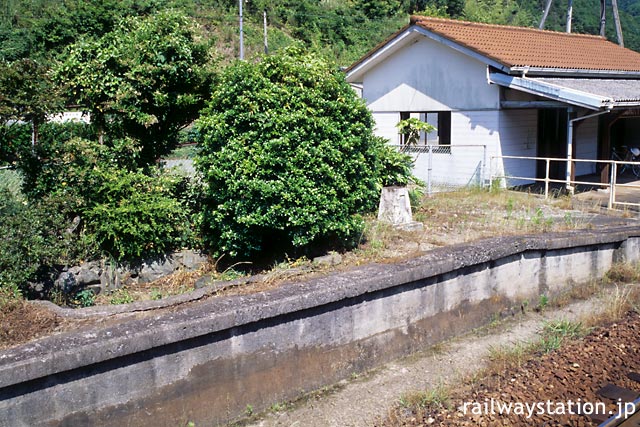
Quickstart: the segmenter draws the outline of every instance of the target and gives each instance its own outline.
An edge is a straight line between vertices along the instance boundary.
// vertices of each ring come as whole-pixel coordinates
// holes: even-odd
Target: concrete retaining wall
[[[423,348],[444,339],[482,325],[496,313],[560,290],[570,282],[579,282],[602,276],[613,262],[640,260],[640,227],[628,227],[597,231],[584,231],[538,236],[499,238],[434,250],[420,257],[395,264],[375,264],[303,282],[287,284],[261,294],[205,299],[70,333],[55,336],[0,352],[0,426],[181,426],[192,420],[198,426],[215,425],[242,415],[248,405],[261,409]]]

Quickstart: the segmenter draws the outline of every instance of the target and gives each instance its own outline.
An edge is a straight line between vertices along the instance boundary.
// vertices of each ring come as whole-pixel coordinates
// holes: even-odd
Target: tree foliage
[[[63,216],[58,210],[45,208],[50,199],[33,203],[28,202],[7,191],[0,190],[0,231],[3,237],[0,241],[0,289],[19,289],[26,290],[26,281],[40,279],[47,276],[49,266],[59,263],[64,254],[75,245],[64,231],[65,223]]]
[[[64,49],[64,47],[77,41],[82,36],[98,37],[111,31],[122,18],[130,16],[144,16],[159,10],[167,2],[160,0],[34,0],[29,1],[11,0],[4,0],[4,4],[0,11],[0,59],[10,61],[29,57],[33,59],[51,58]]]
[[[213,74],[207,45],[200,37],[193,21],[179,13],[169,11],[142,18],[136,17],[125,20],[113,31],[96,40],[83,40],[71,46],[66,53],[65,59],[56,68],[56,79],[67,88],[68,97],[74,102],[83,106],[91,113],[93,122],[102,130],[107,126],[107,117],[112,129],[121,129],[122,135],[140,140],[142,149],[140,157],[143,162],[149,163],[170,152],[176,144],[178,131],[193,121],[202,107],[208,94]]]
[[[478,22],[520,26],[534,26],[540,18],[528,8],[526,6],[522,7],[520,0],[469,0],[466,3],[462,16],[467,20]]]
[[[16,160],[16,155],[19,148],[16,130],[11,128],[16,124],[23,121],[31,123],[34,141],[37,142],[39,126],[45,121],[46,115],[62,111],[63,103],[58,89],[51,80],[48,68],[36,61],[29,59],[23,59],[9,63],[0,61],[0,163],[12,162]]]
[[[434,131],[437,129],[432,125],[413,117],[401,121],[396,124],[397,129],[401,135],[405,135],[405,144],[415,146],[419,141],[421,133],[429,133]]]
[[[373,120],[370,112],[345,81],[343,74],[318,56],[304,52],[299,48],[293,47],[256,63],[237,62],[226,70],[198,124],[205,139],[196,163],[209,187],[203,215],[204,238],[214,250],[240,257],[272,247],[299,249],[331,240],[351,245],[360,233],[363,220],[357,215],[373,209],[379,196],[383,171],[382,158],[401,158],[372,133]]]
[[[390,34],[408,23],[407,14],[418,13],[502,24],[538,26],[546,0],[353,0],[346,2],[307,0],[253,0],[245,3],[245,50],[248,57],[263,51],[262,27],[263,11],[267,12],[269,27],[269,44],[271,52],[299,40],[309,47],[336,58],[341,65],[346,65],[355,60]],[[5,7],[0,8],[0,58],[9,61],[24,58],[51,58],[63,51],[65,46],[88,37],[97,38],[114,30],[121,19],[132,16],[145,16],[171,8],[182,11],[197,20],[207,28],[209,38],[217,42],[221,52],[230,59],[237,56],[238,45],[237,14],[238,1],[234,0],[199,1],[175,0],[39,0],[26,1],[5,0]],[[640,8],[636,0],[618,0],[626,45],[636,50],[640,49]],[[574,1],[574,32],[598,33],[599,0]],[[563,31],[566,20],[566,1],[555,1],[546,28]],[[610,5],[608,1],[607,38],[616,40]]]
[[[189,209],[179,199],[175,191],[182,182],[182,178],[164,173],[158,168],[137,169],[136,164],[141,151],[135,140],[129,139],[114,141],[109,146],[85,139],[71,136],[66,141],[59,133],[58,138],[38,144],[32,156],[22,156],[23,162],[19,164],[25,183],[24,189],[31,202],[37,204],[45,200],[56,200],[60,203],[55,206],[56,215],[61,216],[58,221],[67,226],[76,222],[73,237],[90,245],[83,255],[96,256],[106,256],[123,261],[133,261],[140,258],[158,256],[187,244],[192,230]],[[70,254],[66,261],[73,261],[74,255]]]

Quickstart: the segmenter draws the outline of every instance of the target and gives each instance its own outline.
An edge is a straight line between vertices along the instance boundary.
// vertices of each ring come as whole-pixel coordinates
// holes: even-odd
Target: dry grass
[[[483,372],[481,376],[486,376],[492,373],[506,370],[519,368],[531,356],[533,347],[531,343],[525,342],[518,342],[510,346],[497,346],[490,349],[486,368]]]
[[[466,189],[449,193],[438,194],[424,200],[422,206],[416,210],[415,219],[425,223],[425,228],[435,235],[434,242],[441,244],[450,244],[452,235],[456,241],[467,241],[485,237],[561,230],[588,227],[587,222],[574,211],[570,212],[565,210],[571,206],[564,198],[547,200],[537,195],[511,191],[490,192],[482,189]]]
[[[193,291],[196,280],[202,276],[208,267],[194,271],[180,271],[150,283],[128,285],[111,292],[97,295],[94,301],[96,305],[117,304],[128,303],[136,301],[156,300],[171,296]]]
[[[631,283],[640,281],[640,265],[632,265],[628,263],[615,263],[605,275],[605,283],[612,284]]]
[[[423,197],[418,207],[413,209],[414,220],[423,223],[425,229],[415,232],[404,232],[388,225],[379,223],[372,216],[368,219],[360,247],[352,253],[351,259],[354,264],[375,261],[390,260],[408,256],[437,247],[466,242],[491,237],[554,231],[582,228],[590,228],[590,216],[580,211],[567,211],[571,206],[571,200],[567,197],[553,198],[546,200],[538,195],[512,191],[490,191],[480,188],[469,188],[445,193],[437,193],[430,197]]]
[[[31,304],[22,298],[19,294],[5,288],[0,288],[0,349],[5,348],[26,342],[39,337],[48,335],[58,331],[65,326],[65,320],[45,308]]]
[[[604,307],[601,313],[592,316],[586,321],[590,325],[597,325],[607,323],[615,322],[621,319],[630,311],[640,312],[640,285],[635,283],[631,284],[619,284],[603,289],[604,297]]]
[[[580,283],[568,283],[566,289],[555,295],[549,300],[549,305],[552,307],[561,308],[573,302],[588,299],[602,291],[604,285],[604,281],[600,279],[593,279],[586,282]]]

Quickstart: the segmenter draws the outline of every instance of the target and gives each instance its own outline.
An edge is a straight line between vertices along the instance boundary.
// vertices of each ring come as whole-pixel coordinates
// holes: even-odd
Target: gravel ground
[[[493,374],[476,384],[467,384],[451,396],[452,409],[424,411],[415,411],[390,417],[383,425],[402,426],[419,426],[431,424],[442,426],[528,426],[532,425],[585,427],[594,425],[589,417],[576,414],[582,412],[592,412],[592,404],[602,405],[601,415],[612,416],[617,415],[618,405],[615,399],[607,399],[596,392],[605,386],[611,384],[640,392],[640,384],[626,377],[629,372],[640,372],[640,314],[631,313],[618,322],[598,328],[584,338],[570,343],[558,350],[528,361],[518,369],[510,369]],[[484,408],[473,403],[495,405],[497,401],[506,404],[519,402],[537,406],[528,414],[486,414]]]
[[[524,419],[520,416],[504,417],[474,417],[470,414],[466,416],[456,409],[467,401],[480,401],[494,397],[509,401],[535,402],[550,399],[564,400],[581,397],[583,401],[594,398],[593,389],[610,380],[621,386],[630,385],[619,380],[628,369],[640,370],[640,319],[636,314],[606,330],[599,330],[562,350],[527,363],[517,372],[501,372],[483,382],[468,383],[468,379],[485,367],[485,363],[493,349],[532,341],[539,338],[546,321],[562,319],[575,322],[598,313],[605,307],[601,298],[595,297],[588,300],[572,303],[558,309],[551,309],[519,315],[487,330],[472,333],[441,345],[437,348],[387,365],[367,375],[343,382],[325,393],[318,393],[291,405],[284,411],[269,411],[253,421],[243,424],[253,427],[299,426],[314,427],[415,426],[429,425],[444,426],[499,426],[542,425],[547,421],[549,426],[569,425],[574,426],[589,425],[585,417]],[[399,403],[402,396],[439,387],[455,390],[448,396],[452,410],[416,411],[402,407]]]

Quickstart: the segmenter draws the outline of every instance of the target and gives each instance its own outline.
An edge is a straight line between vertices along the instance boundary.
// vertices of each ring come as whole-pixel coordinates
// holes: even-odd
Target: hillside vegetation
[[[475,21],[536,27],[541,17],[545,0],[266,0],[247,0],[244,4],[245,53],[249,57],[264,52],[263,31],[264,11],[267,17],[269,50],[274,51],[290,44],[295,40],[301,41],[308,47],[332,58],[342,65],[348,65],[378,43],[408,22],[408,14],[419,13]],[[22,58],[51,59],[58,55],[65,46],[81,38],[100,36],[112,30],[123,17],[152,14],[169,8],[177,9],[196,19],[200,23],[219,54],[227,60],[238,56],[238,2],[234,0],[36,0],[29,1],[4,0],[0,16],[0,59],[10,61]],[[640,2],[633,0],[619,0],[620,12],[626,46],[636,50],[640,49]],[[574,0],[573,32],[597,34],[599,30],[599,0]],[[547,20],[546,28],[563,31],[566,23],[567,0],[556,0]],[[607,14],[607,38],[616,41],[612,12],[609,4]]]

